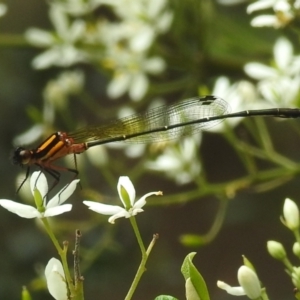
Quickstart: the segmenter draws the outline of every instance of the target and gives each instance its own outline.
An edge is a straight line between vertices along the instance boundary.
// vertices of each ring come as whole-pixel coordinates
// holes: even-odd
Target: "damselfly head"
[[[13,154],[11,159],[13,164],[22,166],[27,164],[30,162],[32,154],[31,151],[24,149],[26,148],[21,147],[17,147],[13,152]]]

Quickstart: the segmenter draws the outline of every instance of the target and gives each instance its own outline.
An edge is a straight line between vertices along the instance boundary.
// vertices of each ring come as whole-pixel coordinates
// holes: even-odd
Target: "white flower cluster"
[[[271,9],[272,13],[264,14],[257,16],[252,19],[251,24],[254,27],[269,27],[280,28],[284,27],[290,23],[299,14],[300,4],[300,0],[257,0],[249,5],[247,8],[247,13],[250,14],[263,10],[263,11]],[[248,0],[218,0],[219,3],[223,5],[234,5],[238,4],[242,2],[246,2]]]
[[[244,68],[245,72],[251,77],[258,80],[257,86],[258,90],[264,99],[273,105],[291,106],[295,106],[299,96],[300,76],[300,55],[294,55],[293,46],[288,39],[281,37],[276,42],[273,49],[274,59],[272,66],[268,66],[260,63],[255,62],[246,64]]]
[[[197,132],[195,135],[182,138],[172,147],[168,146],[160,155],[153,159],[147,161],[146,166],[149,170],[164,172],[166,176],[174,180],[179,184],[187,184],[197,179],[202,171],[202,166],[200,160],[196,159],[199,152],[199,148],[201,143],[201,132]],[[212,91],[213,95],[229,100],[230,104],[230,108],[228,108],[228,112],[257,108],[259,103],[255,86],[251,83],[244,80],[231,84],[227,77],[222,76],[217,79],[214,87]],[[227,126],[235,127],[240,122],[242,118],[232,118],[209,129],[209,131],[217,132],[221,132],[225,130]]]
[[[251,21],[251,25],[255,27],[260,27],[267,26],[277,28],[283,27],[290,23],[295,17],[299,13],[300,5],[300,1],[298,0],[291,1],[285,0],[258,0],[248,6],[247,11],[249,14],[257,11],[269,9],[273,9],[273,14],[264,14],[256,17]]]
[[[25,35],[27,40],[38,47],[47,49],[33,60],[33,66],[38,69],[43,69],[53,66],[67,67],[79,63],[93,62],[111,71],[113,76],[107,90],[109,97],[116,98],[128,92],[131,98],[136,101],[141,99],[147,91],[149,83],[148,74],[156,75],[162,72],[165,67],[164,60],[158,56],[149,56],[149,51],[158,35],[167,31],[171,24],[173,15],[171,11],[167,9],[167,0],[139,1],[130,1],[126,0],[110,1],[90,0],[86,1],[80,0],[70,1],[51,1],[49,18],[55,30],[51,32],[35,28],[27,30]],[[85,21],[85,14],[90,14],[101,5],[107,5],[115,17],[114,21],[109,20],[98,17],[92,21]]]

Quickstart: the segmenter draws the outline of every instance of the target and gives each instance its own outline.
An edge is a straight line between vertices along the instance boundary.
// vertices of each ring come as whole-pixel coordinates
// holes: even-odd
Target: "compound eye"
[[[30,162],[32,154],[30,153],[32,152],[21,147],[19,147],[14,151],[12,159],[13,164],[24,165],[28,164]]]

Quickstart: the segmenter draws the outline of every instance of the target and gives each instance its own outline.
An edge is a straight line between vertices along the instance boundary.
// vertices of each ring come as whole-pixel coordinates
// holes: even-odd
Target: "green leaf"
[[[179,299],[172,297],[174,296],[165,295],[161,295],[157,297],[153,300],[177,300]]]
[[[207,287],[205,282],[203,278],[194,265],[193,266],[192,260],[196,253],[197,252],[193,252],[189,254],[188,254],[184,260],[183,265],[182,263],[181,271],[186,281],[189,277],[198,295],[201,300],[210,300],[210,299]]]

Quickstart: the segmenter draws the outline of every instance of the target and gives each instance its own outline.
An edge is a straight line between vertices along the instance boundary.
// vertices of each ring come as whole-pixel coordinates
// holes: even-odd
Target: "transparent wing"
[[[91,126],[83,128],[67,135],[77,143],[99,141],[99,144],[117,140],[124,140],[129,143],[146,143],[164,141],[179,138],[179,137],[193,134],[211,127],[223,120],[218,120],[210,121],[206,118],[227,114],[229,109],[227,102],[220,98],[215,96],[207,96],[187,99],[179,103],[168,106],[161,106],[140,114],[136,114],[116,120],[105,125],[95,126]],[[192,121],[196,122],[192,124],[185,124]],[[138,134],[138,136],[133,135]]]

